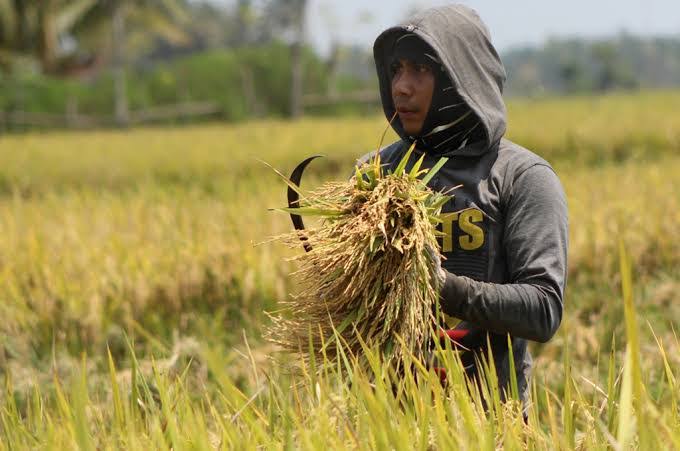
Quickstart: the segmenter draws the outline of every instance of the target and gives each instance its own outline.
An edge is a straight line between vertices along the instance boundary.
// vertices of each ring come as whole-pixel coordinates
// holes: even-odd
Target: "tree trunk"
[[[79,122],[78,115],[79,115],[78,110],[78,99],[72,94],[67,98],[66,109],[66,122],[68,127],[73,128],[77,127]]]
[[[327,80],[326,93],[330,98],[337,96],[337,88],[336,83],[341,54],[341,46],[337,41],[333,41],[331,45],[331,53],[326,65],[327,73]]]
[[[291,83],[290,106],[290,116],[293,118],[298,118],[303,114],[302,95],[302,43],[298,42],[293,42],[290,47],[291,57]]]
[[[292,118],[299,118],[303,113],[302,94],[303,96],[303,48],[305,37],[305,13],[307,0],[298,0],[294,14],[295,38],[290,48],[291,58],[291,93],[290,114]]]
[[[243,91],[247,106],[247,112],[249,117],[261,117],[265,115],[262,107],[258,100],[254,82],[254,78],[252,70],[249,66],[244,65],[239,67],[241,79],[242,93]]]
[[[251,6],[252,0],[239,0],[237,5],[236,22],[236,32],[234,40],[235,47],[240,47],[248,44],[249,40],[249,23],[252,5]]]
[[[118,0],[115,4],[112,16],[112,23],[113,43],[112,41],[113,65],[114,101],[114,112],[117,125],[124,127],[129,125],[129,109],[127,96],[126,75],[126,51],[125,28],[125,8],[122,0]]]
[[[54,10],[53,6],[54,0],[42,0],[39,11],[39,55],[43,72],[48,73],[54,72],[55,68],[57,45],[57,38],[54,20]]]
[[[30,50],[31,46],[29,29],[27,1],[25,0],[13,0],[14,9],[16,21],[15,40],[15,46],[19,51],[26,52]]]

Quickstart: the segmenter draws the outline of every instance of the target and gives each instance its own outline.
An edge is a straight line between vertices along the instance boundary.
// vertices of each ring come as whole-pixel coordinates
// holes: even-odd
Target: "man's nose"
[[[393,97],[409,97],[413,95],[414,90],[413,77],[407,72],[409,71],[405,71],[393,80],[392,87],[392,91]]]

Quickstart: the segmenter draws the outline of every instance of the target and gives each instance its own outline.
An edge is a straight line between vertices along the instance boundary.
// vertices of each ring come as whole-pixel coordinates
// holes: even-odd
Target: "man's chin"
[[[402,127],[405,133],[409,135],[410,136],[417,136],[420,132],[422,128],[422,124],[416,124],[404,123],[404,121],[402,121]]]

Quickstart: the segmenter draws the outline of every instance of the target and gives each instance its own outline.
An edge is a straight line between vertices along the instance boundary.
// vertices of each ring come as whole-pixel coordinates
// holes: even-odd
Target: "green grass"
[[[321,152],[328,157],[311,165],[305,187],[349,176],[354,159],[376,146],[384,118],[307,119],[296,123],[269,121],[229,126],[215,124],[187,128],[0,136],[0,364],[0,449],[93,447],[102,449],[205,448],[301,447],[426,448],[429,442],[436,447],[496,448],[604,448],[629,443],[640,448],[679,448],[678,378],[680,365],[677,319],[680,315],[680,126],[669,107],[680,95],[673,92],[517,102],[510,105],[509,136],[546,157],[556,168],[567,192],[570,214],[569,276],[563,325],[551,343],[532,347],[535,357],[533,406],[527,428],[517,416],[517,405],[496,405],[486,414],[454,383],[446,393],[424,373],[418,386],[406,379],[401,397],[395,396],[388,381],[369,390],[369,375],[355,374],[350,388],[331,373],[320,379],[298,374],[297,391],[290,389],[292,376],[271,363],[272,348],[260,340],[266,316],[293,288],[291,250],[266,239],[291,229],[287,216],[266,209],[285,205],[285,186],[258,158],[288,173],[302,158]],[[373,370],[381,376],[387,370],[376,363]]]

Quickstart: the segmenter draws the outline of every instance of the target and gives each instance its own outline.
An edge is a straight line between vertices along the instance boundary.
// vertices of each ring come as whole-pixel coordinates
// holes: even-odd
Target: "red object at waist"
[[[446,330],[439,330],[439,338],[442,339],[447,338],[453,341],[460,341],[469,333],[469,329],[450,329]]]
[[[449,329],[445,330],[439,330],[439,339],[442,340],[448,339],[456,343],[458,343],[466,337],[470,331],[469,329]],[[439,376],[441,382],[445,384],[447,379],[447,373],[445,368],[441,367],[434,367],[433,369],[435,373]]]

